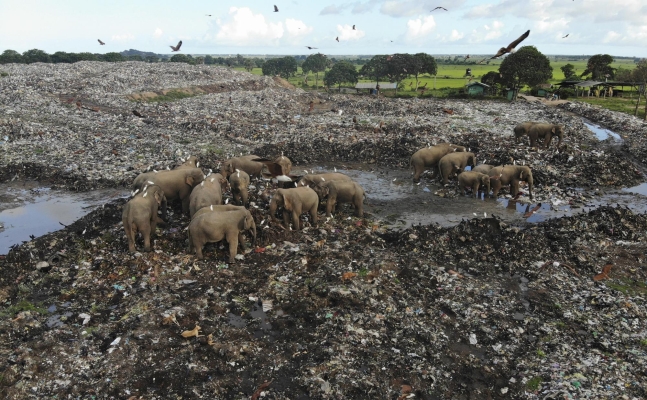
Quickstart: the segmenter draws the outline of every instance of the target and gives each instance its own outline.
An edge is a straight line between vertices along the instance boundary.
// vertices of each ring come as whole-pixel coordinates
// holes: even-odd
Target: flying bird
[[[355,25],[354,26],[353,24],[352,29],[355,30]]]
[[[279,10],[277,6],[275,4],[274,6],[274,12],[279,12]]]
[[[104,42],[99,39],[98,40],[99,44],[101,45],[105,45],[105,42]]]
[[[175,46],[170,45],[170,48],[171,46],[173,52],[179,51],[182,44],[182,43],[181,39],[176,46]]]
[[[438,9],[441,9],[445,11],[448,11],[446,8],[438,6],[439,7],[436,7],[432,10],[430,11],[432,12]]]
[[[338,43],[339,41],[339,37],[336,37],[335,41],[336,40]]]
[[[210,17],[213,15],[209,14],[205,14],[205,15]]]
[[[569,36],[569,34],[566,34],[566,35],[562,37],[565,38]]]
[[[493,59],[499,57],[507,53],[510,53],[514,51],[515,47],[529,36],[530,30],[528,30],[517,39],[511,43],[506,47],[504,47],[500,48],[496,55],[490,58]]]
[[[465,60],[469,59],[470,57],[469,53],[468,55],[465,56]]]
[[[319,48],[308,46],[304,46],[311,50],[313,49],[317,49]]]

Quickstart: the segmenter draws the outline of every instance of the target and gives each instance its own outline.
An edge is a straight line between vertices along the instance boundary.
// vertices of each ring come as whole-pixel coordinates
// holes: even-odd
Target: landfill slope
[[[188,218],[174,207],[167,225],[159,228],[151,252],[129,253],[120,217],[125,199],[111,200],[62,230],[22,243],[0,258],[0,376],[0,395],[10,399],[37,398],[376,398],[467,399],[500,398],[647,398],[646,252],[647,216],[617,205],[600,205],[580,214],[532,224],[510,224],[497,216],[479,214],[448,227],[431,224],[396,230],[369,212],[360,219],[344,206],[330,220],[321,212],[316,227],[306,220],[304,231],[286,230],[268,218],[272,183],[254,180],[250,207],[258,228],[257,244],[228,264],[226,246],[208,245],[202,262],[186,252]],[[359,163],[395,171],[408,170],[410,156],[421,147],[446,141],[467,146],[481,163],[530,165],[535,179],[534,200],[529,200],[526,186],[519,202],[584,207],[605,192],[644,183],[646,123],[630,116],[574,103],[554,107],[520,102],[426,99],[402,99],[306,92],[277,80],[218,67],[174,64],[80,62],[70,65],[2,65],[0,82],[0,182],[37,180],[51,187],[81,191],[97,188],[130,188],[133,178],[143,171],[169,169],[195,154],[206,171],[232,155],[289,156],[297,174],[302,165]],[[563,148],[533,149],[514,140],[512,128],[525,120],[557,123],[566,126]],[[427,174],[422,178],[438,198],[428,213],[444,213],[442,204],[460,195],[453,185],[445,188]],[[582,116],[616,131],[623,141],[599,140],[583,125]]]

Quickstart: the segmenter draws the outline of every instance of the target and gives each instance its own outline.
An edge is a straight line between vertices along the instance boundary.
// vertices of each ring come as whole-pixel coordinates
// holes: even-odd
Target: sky
[[[494,54],[529,29],[531,34],[519,47],[530,44],[546,55],[590,55],[603,53],[619,56],[647,57],[647,0],[365,0],[351,1],[329,0],[276,0],[270,1],[254,0],[220,1],[187,0],[183,2],[166,0],[0,0],[0,52],[10,49],[20,52],[35,48],[51,53],[58,51],[105,53],[134,49],[162,54],[172,53],[170,47],[182,39],[181,54],[270,54],[305,55],[316,52],[334,55],[363,55],[424,52],[434,55]],[[101,47],[96,39],[107,43]],[[280,12],[273,12],[275,3]],[[309,51],[305,46],[318,47]]]

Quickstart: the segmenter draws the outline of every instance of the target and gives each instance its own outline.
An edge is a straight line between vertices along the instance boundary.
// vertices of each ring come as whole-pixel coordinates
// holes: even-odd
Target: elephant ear
[[[522,169],[520,172],[519,177],[520,180],[523,180],[524,178],[524,172],[526,172]]]
[[[193,187],[194,179],[192,176],[187,176],[185,182],[188,185]]]
[[[556,133],[556,129],[554,125],[551,130],[551,131],[554,135]]]
[[[292,202],[289,195],[287,196],[282,195],[283,197],[284,208],[288,210],[292,210]]]
[[[159,191],[155,191],[154,197],[158,205],[161,205],[161,196]]]

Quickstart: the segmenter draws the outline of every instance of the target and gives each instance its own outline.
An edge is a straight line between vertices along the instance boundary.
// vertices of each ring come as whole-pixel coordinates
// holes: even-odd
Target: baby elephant
[[[332,210],[336,210],[337,203],[349,203],[353,205],[355,209],[355,215],[359,217],[363,217],[363,212],[364,190],[360,185],[352,181],[331,181],[327,182],[322,182],[313,187],[313,189],[318,195],[320,200],[327,198],[326,211],[326,215],[330,218]]]
[[[195,213],[200,209],[208,206],[212,204],[217,205],[222,204],[222,195],[223,187],[227,187],[227,181],[221,174],[217,173],[208,177],[198,185],[193,188],[189,197],[189,211],[191,219]]]
[[[317,211],[319,200],[317,193],[311,188],[307,186],[303,186],[293,189],[277,189],[270,203],[270,215],[273,221],[276,221],[275,213],[279,207],[283,207],[284,227],[288,230],[291,216],[294,229],[299,230],[302,228],[300,218],[301,212],[309,212],[312,221],[312,225],[315,226],[317,222]]]
[[[474,167],[476,164],[476,158],[473,152],[454,152],[446,155],[441,158],[438,164],[439,170],[439,177],[442,181],[443,184],[447,184],[449,177],[455,173],[459,173],[465,170],[466,166]]]
[[[205,244],[218,242],[224,239],[229,243],[229,262],[234,263],[239,241],[244,251],[244,241],[242,237],[242,232],[246,230],[251,230],[255,233],[255,222],[249,210],[235,210],[233,211],[218,211],[201,213],[194,218],[189,225],[188,230],[189,243],[188,248],[189,254],[194,248],[198,259],[203,260],[203,256],[202,249]],[[255,236],[252,242],[255,243]]]
[[[234,200],[234,202],[238,203],[242,205],[246,205],[248,201],[248,188],[250,184],[250,179],[249,175],[245,171],[238,170],[234,173],[229,176],[229,182]]]
[[[136,194],[124,207],[122,215],[123,226],[127,237],[129,250],[132,254],[136,251],[135,244],[135,239],[137,231],[141,232],[144,239],[144,249],[147,253],[151,250],[150,239],[151,235],[155,233],[156,227],[158,222],[164,222],[157,216],[158,208],[167,201],[160,186],[154,185],[152,186],[147,186],[144,191]]]
[[[480,198],[479,188],[484,192],[485,197],[488,197],[490,190],[490,176],[486,174],[478,172],[470,171],[465,171],[458,175],[458,183],[459,187],[465,191],[467,188],[471,188],[473,193],[476,198]]]

